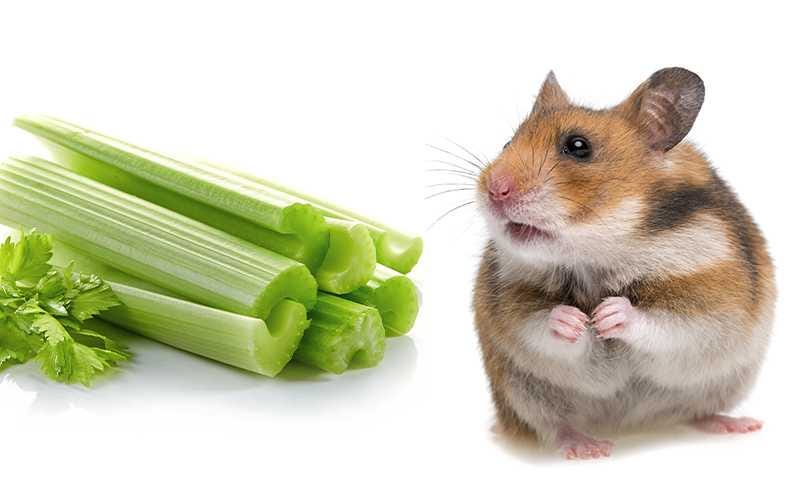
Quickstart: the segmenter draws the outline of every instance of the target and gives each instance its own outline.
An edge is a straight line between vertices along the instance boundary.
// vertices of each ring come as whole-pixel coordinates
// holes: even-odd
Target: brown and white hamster
[[[507,434],[532,435],[559,449],[568,458],[593,458],[609,455],[613,443],[593,438],[591,434],[644,426],[685,422],[710,432],[750,432],[762,427],[757,419],[723,416],[750,391],[763,358],[771,331],[775,293],[773,267],[762,234],[738,199],[697,148],[682,140],[690,130],[704,100],[704,84],[697,75],[683,68],[666,68],[655,73],[619,105],[600,111],[572,105],[551,71],[543,85],[532,110],[497,158],[486,167],[479,178],[478,205],[490,232],[474,290],[475,322],[497,412],[498,427]]]

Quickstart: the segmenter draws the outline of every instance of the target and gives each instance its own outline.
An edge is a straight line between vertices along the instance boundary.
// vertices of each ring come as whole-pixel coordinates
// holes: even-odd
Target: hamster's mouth
[[[513,222],[508,222],[506,225],[506,232],[511,238],[513,240],[519,243],[529,243],[535,240],[543,240],[552,239],[553,235],[537,227],[532,225]]]

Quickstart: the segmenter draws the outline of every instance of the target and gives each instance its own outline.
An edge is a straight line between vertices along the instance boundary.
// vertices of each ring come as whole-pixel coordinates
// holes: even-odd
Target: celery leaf
[[[22,235],[16,243],[7,238],[0,246],[0,370],[14,363],[23,363],[35,358],[46,375],[55,380],[66,383],[80,383],[88,386],[96,376],[118,363],[130,357],[124,347],[101,334],[83,328],[82,323],[100,312],[121,304],[111,288],[97,276],[77,273],[72,264],[63,269],[55,269],[48,262],[52,255],[52,242],[50,236],[34,231]]]
[[[70,302],[68,306],[69,314],[77,320],[82,321],[90,318],[103,311],[120,304],[119,300],[109,286],[98,277],[94,275],[80,275],[77,281],[73,281],[80,293],[74,298]]]
[[[5,279],[20,281],[36,281],[52,268],[48,262],[52,255],[52,243],[49,235],[33,231],[23,236],[17,243],[12,243],[9,236],[0,247],[0,271]]]
[[[0,369],[11,363],[24,363],[33,357],[36,353],[34,348],[25,332],[18,328],[13,322],[3,319],[0,323]]]

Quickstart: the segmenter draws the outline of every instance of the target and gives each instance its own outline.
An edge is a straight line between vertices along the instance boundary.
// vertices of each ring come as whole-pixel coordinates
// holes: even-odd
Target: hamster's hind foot
[[[736,433],[746,433],[758,431],[762,428],[763,423],[755,419],[747,417],[733,417],[719,414],[716,414],[698,419],[692,422],[692,425],[700,431],[717,434]]]
[[[579,459],[593,459],[610,456],[611,451],[613,447],[613,442],[606,440],[597,440],[576,430],[566,425],[559,430],[556,439],[556,443],[560,451],[566,459],[570,460]]]

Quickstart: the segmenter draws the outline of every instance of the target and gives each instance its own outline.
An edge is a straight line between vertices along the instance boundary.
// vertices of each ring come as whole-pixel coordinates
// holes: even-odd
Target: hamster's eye
[[[510,146],[511,142],[510,139],[509,141],[505,143],[502,149],[504,150],[508,148]]]
[[[570,135],[566,139],[562,148],[562,152],[567,155],[579,160],[586,160],[592,155],[592,148],[590,142],[585,137],[578,135]]]

